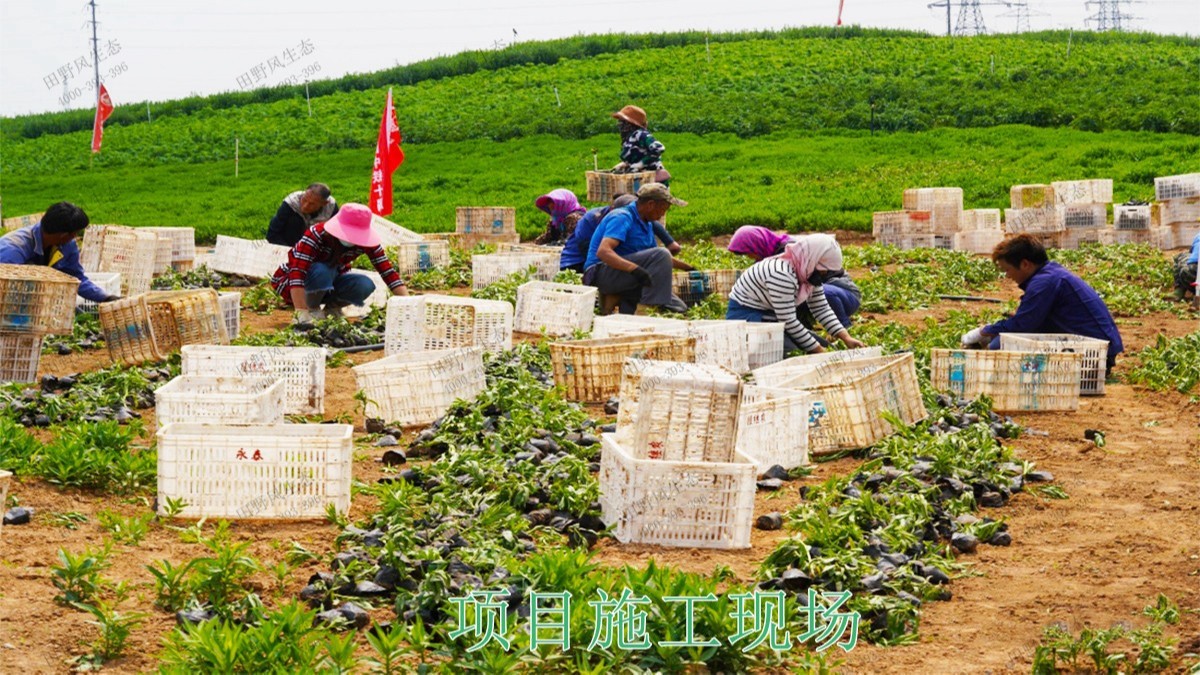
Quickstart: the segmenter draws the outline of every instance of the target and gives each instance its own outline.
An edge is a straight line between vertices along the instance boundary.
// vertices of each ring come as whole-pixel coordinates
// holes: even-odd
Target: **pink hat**
[[[335,237],[360,247],[368,248],[378,246],[381,242],[381,238],[372,229],[371,224],[374,216],[367,206],[355,203],[348,203],[343,205],[333,217],[325,223],[325,231]]]

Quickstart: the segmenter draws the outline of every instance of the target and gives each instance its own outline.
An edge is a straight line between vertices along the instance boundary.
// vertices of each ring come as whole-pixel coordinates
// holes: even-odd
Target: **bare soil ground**
[[[1186,608],[1200,605],[1200,407],[1176,392],[1156,393],[1121,383],[1108,385],[1105,397],[1084,398],[1078,413],[1017,415],[1018,421],[1039,432],[1014,441],[1020,455],[1053,474],[1070,499],[1052,500],[1024,492],[989,516],[1006,518],[1014,539],[1012,547],[981,547],[977,554],[962,557],[969,571],[952,583],[953,600],[924,607],[918,644],[888,648],[861,645],[843,657],[846,671],[869,673],[980,673],[1027,672],[1043,628],[1052,622],[1107,627],[1119,621],[1141,626],[1140,610],[1162,592]],[[37,512],[30,525],[4,527],[0,535],[0,672],[56,673],[69,670],[66,659],[85,652],[96,633],[87,614],[56,605],[49,571],[59,547],[74,551],[97,545],[104,537],[95,515],[106,509],[129,515],[148,511],[148,500],[59,490],[34,478],[13,482],[11,493]],[[107,577],[128,582],[136,590],[127,606],[147,613],[146,622],[134,632],[127,656],[104,665],[111,672],[142,672],[154,669],[162,638],[174,625],[173,617],[153,606],[153,578],[144,566],[163,558],[178,564],[203,554],[201,545],[181,543],[177,531],[158,523],[139,547],[117,546]],[[602,563],[642,565],[651,558],[691,571],[708,573],[721,564],[730,567],[742,581],[755,581],[758,564],[787,533],[754,531],[749,551],[672,550],[602,541],[597,548]],[[268,566],[280,563],[293,540],[319,555],[330,551],[337,527],[323,522],[241,522],[231,525],[236,538],[252,541],[251,553]],[[1167,315],[1153,315],[1121,323],[1128,354],[1154,342],[1158,334],[1181,335],[1195,331],[1197,323]],[[757,495],[755,514],[785,510],[799,501],[797,486],[854,470],[859,461],[849,458],[818,465],[812,476],[777,493]],[[327,372],[326,419],[350,412],[360,433],[363,419],[354,410],[354,380],[349,367]],[[293,569],[281,584],[265,572],[255,578],[267,603],[295,596],[318,564]],[[41,373],[61,374],[107,366],[106,352],[43,357]],[[363,446],[355,456],[355,478],[370,483],[383,474],[375,447]],[[954,308],[978,308],[966,303],[942,303],[928,310],[881,316],[881,320],[916,323]],[[283,311],[265,317],[243,312],[243,331],[276,330],[288,322]],[[1200,649],[1200,615],[1186,612],[1176,634],[1193,649]],[[75,530],[51,525],[49,515],[75,511],[89,519]],[[376,507],[369,498],[356,497],[350,516],[362,519]],[[1108,445],[1102,450],[1083,438],[1085,428],[1105,431]],[[377,621],[394,618],[387,607],[374,611]],[[380,353],[353,355],[359,364],[380,357]],[[1016,290],[1004,284],[998,297],[1015,298]],[[153,431],[153,411],[147,411],[144,422]],[[1118,377],[1129,367],[1127,358],[1117,368]]]

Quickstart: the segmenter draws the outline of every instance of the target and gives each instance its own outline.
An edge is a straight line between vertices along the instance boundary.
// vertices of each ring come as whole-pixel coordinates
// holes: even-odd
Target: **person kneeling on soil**
[[[765,258],[744,271],[736,281],[731,292],[726,319],[756,322],[784,322],[785,353],[798,350],[812,353],[825,352],[823,343],[799,320],[800,309],[807,309],[825,329],[828,334],[840,340],[849,348],[866,347],[864,343],[852,337],[831,307],[826,294],[825,277],[842,271],[842,252],[835,238],[824,233],[797,237],[795,242],[787,245],[782,255]]]
[[[76,238],[89,225],[89,218],[81,208],[69,202],[58,202],[48,207],[39,222],[29,227],[16,230],[0,238],[0,264],[41,265],[52,267],[79,280],[78,295],[93,302],[102,303],[120,299],[120,295],[111,295],[89,280],[80,262],[80,253]]]
[[[348,203],[329,221],[311,226],[289,252],[287,261],[277,269],[270,282],[287,304],[296,308],[296,325],[306,325],[325,317],[341,317],[343,307],[353,304],[360,307],[375,290],[375,283],[366,275],[349,273],[351,263],[362,254],[368,255],[372,264],[394,295],[407,295],[406,283],[395,270],[380,245],[380,237],[371,229],[372,213],[365,205]]]
[[[1200,260],[1200,234],[1196,234],[1189,251],[1177,255],[1175,259],[1175,296],[1177,300],[1183,300],[1195,297],[1198,267],[1198,260]]]
[[[763,226],[746,225],[737,228],[726,249],[736,254],[745,255],[757,261],[783,254],[787,246],[797,241],[798,237],[773,231]],[[862,293],[844,269],[823,272],[823,289],[825,298],[842,326],[849,329],[853,324],[851,317],[860,309]],[[799,309],[799,318],[802,324],[811,331],[818,322],[805,303]],[[814,336],[822,346],[828,346],[828,342],[819,336]]]
[[[592,236],[585,264],[584,284],[596,287],[602,296],[619,297],[619,312],[626,314],[635,314],[638,304],[661,307],[682,314],[688,307],[673,293],[672,268],[691,270],[691,266],[672,257],[668,250],[656,246],[653,223],[662,219],[672,205],[686,206],[685,202],[674,197],[666,186],[658,183],[648,183],[638,189],[636,203],[612,211],[600,222]],[[610,310],[607,301],[602,309]]]
[[[636,196],[623,194],[615,197],[609,205],[588,210],[570,233],[560,257],[560,269],[564,270],[569,269],[583,273],[586,259],[592,236],[599,224],[612,210],[628,206],[636,201]],[[660,222],[651,222],[655,237],[673,256],[678,255],[682,248],[671,236]]]
[[[285,197],[268,227],[266,238],[269,243],[290,247],[295,245],[310,227],[318,223],[327,221],[337,213],[339,208],[327,185],[320,183],[312,183],[304,190],[291,193]]]
[[[1004,333],[1042,333],[1079,335],[1108,341],[1107,370],[1112,371],[1117,355],[1123,351],[1123,344],[1111,313],[1099,295],[1091,286],[1056,262],[1050,262],[1044,247],[1039,239],[1029,234],[1019,234],[1003,241],[994,248],[992,259],[1001,271],[1024,292],[1016,312],[1013,316],[993,324],[976,328],[961,337],[963,347],[982,346],[995,350],[1000,348],[1000,335]]]
[[[545,232],[534,240],[534,244],[541,245],[561,245],[568,239],[586,210],[580,204],[576,195],[568,189],[557,189],[538,197],[535,201],[536,207],[550,215]]]

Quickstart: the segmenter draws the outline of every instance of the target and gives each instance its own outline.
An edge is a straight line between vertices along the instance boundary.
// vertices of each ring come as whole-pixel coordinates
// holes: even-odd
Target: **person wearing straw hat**
[[[661,220],[672,205],[686,206],[686,202],[674,197],[666,186],[659,183],[649,183],[641,186],[637,193],[636,202],[628,206],[612,210],[600,223],[591,237],[582,283],[596,287],[604,298],[603,310],[611,310],[610,304],[617,304],[621,313],[634,314],[638,305],[657,306],[667,310],[682,313],[688,308],[673,291],[672,268],[691,270],[691,266],[671,256],[668,250],[657,246],[652,223]]]
[[[538,245],[561,245],[567,240],[582,216],[586,213],[586,209],[580,204],[577,197],[571,190],[560,188],[538,197],[535,201],[535,206],[551,216],[545,232],[533,241]]]
[[[777,233],[763,226],[744,225],[736,230],[727,247],[730,252],[747,256],[757,261],[783,254],[787,246],[797,241],[798,237],[782,233]],[[852,316],[856,314],[861,304],[861,291],[844,269],[823,272],[823,288],[826,300],[842,325],[847,328],[852,327]],[[800,307],[799,318],[806,328],[812,330],[817,322],[806,304]],[[819,336],[815,337],[824,347],[829,344]]]
[[[342,308],[348,305],[360,306],[375,290],[375,283],[367,276],[350,272],[351,263],[361,255],[366,254],[377,272],[394,295],[407,295],[406,283],[393,267],[380,244],[380,238],[371,225],[373,216],[368,207],[360,204],[348,203],[326,222],[313,224],[289,251],[287,261],[277,269],[271,280],[272,286],[285,302],[296,309],[295,324],[299,327],[323,318],[342,316]]]
[[[295,245],[310,227],[319,222],[326,222],[338,212],[338,204],[331,194],[330,188],[325,183],[312,183],[305,190],[293,192],[286,196],[269,224],[266,236],[268,243],[290,247]]]
[[[799,319],[799,308],[806,307],[831,336],[840,340],[850,349],[867,346],[853,337],[840,322],[830,306],[825,293],[825,275],[842,270],[842,252],[835,238],[826,234],[803,235],[786,246],[782,255],[768,257],[754,264],[740,275],[731,290],[726,319],[756,322],[780,322],[784,324],[785,353],[798,350],[810,353],[824,352],[824,346]]]
[[[80,207],[66,201],[56,203],[47,208],[40,221],[32,226],[16,230],[0,237],[0,264],[24,264],[48,266],[79,280],[78,295],[93,302],[102,303],[120,299],[119,295],[111,295],[89,280],[80,262],[80,252],[76,239],[89,224],[89,218]]]
[[[656,171],[655,181],[669,186],[671,177],[662,164],[661,159],[666,147],[647,131],[647,116],[642,108],[629,104],[616,112],[611,116],[618,120],[618,129],[622,139],[620,156],[621,162],[614,166],[612,170],[617,173],[631,173],[645,171]]]

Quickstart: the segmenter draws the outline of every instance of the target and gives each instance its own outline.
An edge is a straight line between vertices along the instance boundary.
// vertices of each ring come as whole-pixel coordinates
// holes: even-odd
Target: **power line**
[[[975,35],[983,35],[987,33],[986,25],[981,8],[984,5],[999,5],[1011,8],[1012,4],[1009,0],[959,0],[956,4],[953,0],[940,0],[939,2],[931,3],[926,6],[930,8],[946,8],[946,35],[968,36]],[[959,9],[956,21],[952,29],[951,19],[952,7],[957,4]]]
[[[1006,18],[1011,17],[1015,18],[1015,32],[1018,34],[1031,31],[1030,20],[1031,16],[1049,16],[1048,13],[1036,10],[1031,10],[1027,1],[1023,0],[1011,2],[1012,11],[1000,15],[998,16]]]
[[[1125,4],[1132,4],[1132,0],[1087,0],[1084,5],[1090,9],[1093,5],[1097,6],[1097,11],[1085,19],[1085,24],[1094,25],[1096,31],[1101,32],[1115,31],[1120,33],[1133,27],[1129,24],[1138,17],[1123,12],[1121,6]]]

